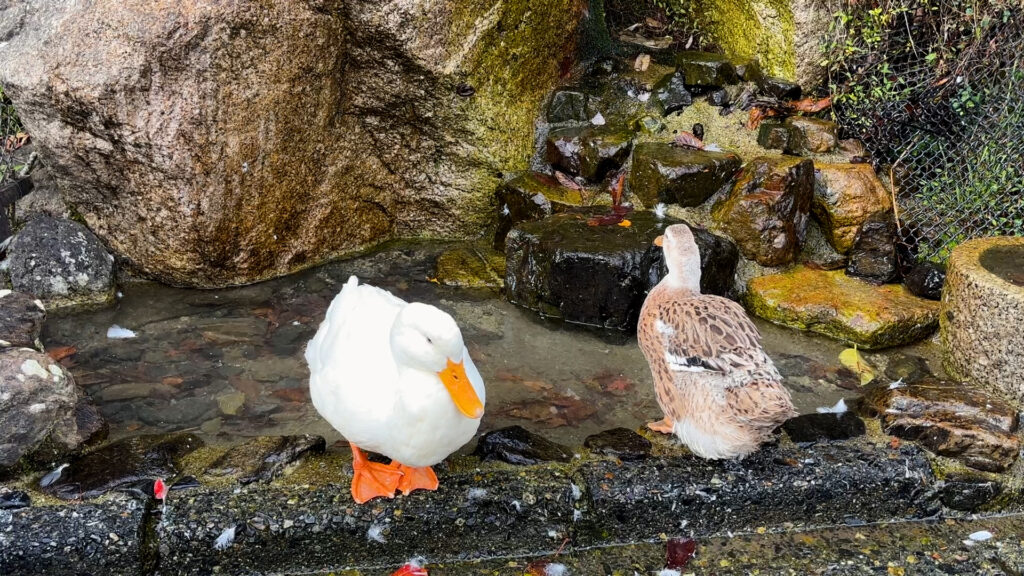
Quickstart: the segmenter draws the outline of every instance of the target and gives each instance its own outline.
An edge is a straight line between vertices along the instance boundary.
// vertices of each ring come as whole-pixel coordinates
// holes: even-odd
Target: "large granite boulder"
[[[22,465],[47,466],[75,450],[90,438],[96,430],[80,430],[78,411],[80,401],[73,377],[46,355],[28,348],[0,348],[0,477],[14,472]]]
[[[486,225],[499,172],[526,168],[538,109],[559,76],[561,59],[574,45],[584,6],[575,1],[479,3],[466,0],[320,0],[312,2],[127,1],[74,3],[27,0],[0,7],[0,81],[69,202],[106,244],[141,272],[172,284],[211,287],[249,282],[280,275],[398,236],[467,236]]]
[[[660,202],[678,204],[682,206],[698,206],[724,187],[731,184],[741,164],[740,157],[732,153],[689,149],[666,143],[649,142],[637,145],[634,151],[629,180],[630,191],[649,208]]]
[[[567,322],[626,331],[634,330],[645,295],[666,273],[662,250],[651,243],[670,225],[681,221],[669,218],[659,218],[650,212],[634,212],[626,216],[630,225],[591,225],[588,221],[593,211],[582,213],[557,214],[539,221],[523,223],[513,228],[506,240],[506,297],[513,303],[552,318],[559,318]],[[732,241],[699,228],[693,228],[702,262],[701,290],[706,293],[725,294],[731,289],[739,254]]]
[[[874,384],[866,391],[862,405],[880,418],[884,431],[889,434],[918,442],[937,454],[961,459],[967,466],[996,473],[1005,470],[1017,459],[1022,444],[1016,434],[1019,423],[1017,411],[1003,400],[984,391],[968,385],[941,380],[934,377],[925,377],[909,382],[882,382]]]
[[[45,316],[45,309],[40,301],[25,294],[5,289],[0,289],[0,349],[8,347],[36,348],[41,349],[39,338]]]
[[[42,300],[51,307],[100,304],[113,301],[115,289],[114,260],[94,234],[78,222],[47,217],[39,217],[28,222],[13,239],[8,249],[9,269],[12,284],[15,290],[31,295]]]
[[[814,199],[812,206],[812,212],[822,225],[830,244],[839,252],[845,254],[851,250],[860,227],[872,216],[890,212],[892,208],[891,198],[870,164],[839,164],[815,163],[816,177]]]
[[[711,214],[719,227],[733,239],[747,258],[765,266],[779,266],[791,262],[797,254],[804,239],[813,196],[814,176],[813,164],[810,160],[790,157],[758,157],[748,162],[729,195],[716,203]]]
[[[874,349],[908,344],[919,340],[933,333],[938,324],[938,306],[936,302],[915,297],[901,285],[888,285],[878,286],[847,276],[840,270],[825,271],[798,266],[791,270],[777,274],[758,277],[749,281],[745,299],[746,305],[755,315],[781,325],[822,334],[868,349]]]

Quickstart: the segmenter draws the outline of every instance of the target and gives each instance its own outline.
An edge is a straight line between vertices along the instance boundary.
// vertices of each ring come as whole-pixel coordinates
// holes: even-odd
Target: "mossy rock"
[[[589,126],[564,128],[550,131],[546,143],[546,159],[555,167],[575,176],[580,176],[589,181],[600,181],[607,173],[620,167],[628,157],[632,146],[633,133],[629,130],[610,126],[595,127]]]
[[[815,163],[816,182],[812,211],[814,215],[823,226],[830,244],[840,253],[845,254],[852,249],[858,232],[863,224],[873,216],[891,211],[892,205],[890,196],[870,164],[845,164]]]
[[[692,51],[685,51],[677,55],[676,60],[677,70],[686,86],[699,89],[716,88],[738,83],[739,77],[733,64],[727,56],[713,53]]]
[[[505,238],[511,228],[520,222],[538,219],[587,203],[583,191],[564,186],[556,178],[540,172],[525,172],[514,177],[500,185],[495,193],[498,207],[498,223],[495,231],[494,246],[496,250],[504,250]]]
[[[830,121],[815,118],[800,116],[794,116],[786,119],[782,124],[791,131],[787,152],[802,155],[829,153],[835,150],[838,146],[838,128],[836,124]]]
[[[827,271],[798,266],[784,273],[758,277],[749,281],[744,303],[752,313],[766,320],[789,327],[819,333],[869,350],[909,344],[921,340],[934,332],[938,325],[938,303],[916,297],[901,285],[875,285],[847,276],[841,271]]]
[[[500,289],[504,286],[505,266],[504,254],[487,245],[477,242],[456,245],[442,253],[437,260],[435,278],[437,282],[443,285],[465,288],[487,288]]]

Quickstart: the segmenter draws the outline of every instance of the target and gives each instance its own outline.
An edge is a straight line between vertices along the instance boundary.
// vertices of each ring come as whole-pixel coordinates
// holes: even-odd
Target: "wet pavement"
[[[74,353],[62,359],[111,423],[111,437],[184,430],[193,431],[209,442],[236,442],[253,435],[320,434],[331,444],[341,437],[316,414],[309,401],[303,352],[330,302],[351,273],[404,299],[432,303],[452,313],[462,328],[469,349],[488,386],[488,406],[481,432],[517,424],[567,446],[579,446],[587,436],[615,427],[635,428],[659,416],[648,367],[633,337],[595,332],[541,319],[506,302],[496,292],[445,287],[433,282],[435,258],[446,246],[438,244],[393,245],[372,254],[255,285],[215,291],[186,290],[145,283],[126,285],[116,307],[68,316],[50,315],[41,338],[49,350],[74,346]],[[798,410],[805,413],[858,395],[859,379],[837,361],[844,344],[758,321],[767,349],[785,377]],[[938,345],[927,341],[917,346],[863,356],[881,371],[894,356],[921,356],[938,373]],[[137,334],[130,339],[108,339],[108,329],[116,324]]]

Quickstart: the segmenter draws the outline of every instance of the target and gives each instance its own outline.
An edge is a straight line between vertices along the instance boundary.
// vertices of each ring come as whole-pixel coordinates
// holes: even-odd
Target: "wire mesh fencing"
[[[899,0],[878,5],[861,19],[842,13],[834,26],[833,50],[842,49],[853,55],[832,68],[836,120],[865,143],[883,179],[894,186],[902,239],[919,259],[944,260],[953,247],[970,238],[1003,234],[1024,235],[1024,31],[1020,9],[983,2],[968,5],[956,0]]]
[[[16,153],[24,144],[27,138],[22,131],[20,123],[12,103],[0,87],[0,187],[6,185],[16,177],[19,166],[17,161],[20,156]]]

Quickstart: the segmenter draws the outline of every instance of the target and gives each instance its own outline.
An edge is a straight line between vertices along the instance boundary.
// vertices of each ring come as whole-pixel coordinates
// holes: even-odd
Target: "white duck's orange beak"
[[[455,363],[448,359],[446,368],[437,374],[439,376],[460,412],[468,418],[477,419],[483,415],[484,407],[466,373],[463,361]]]
[[[664,235],[660,235],[654,239],[653,244],[660,247],[663,246],[664,239]]]

